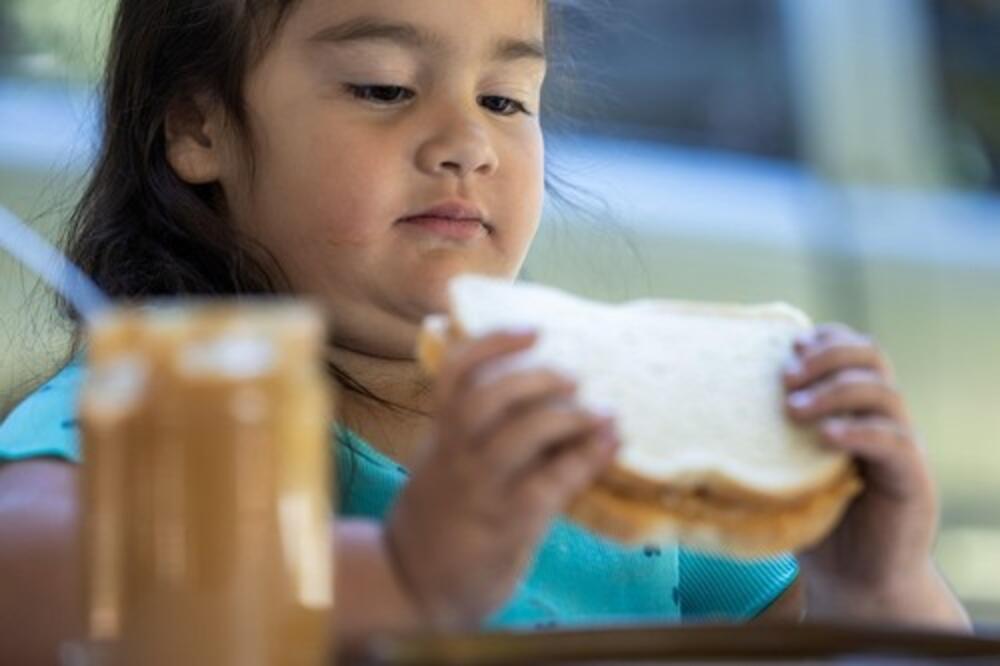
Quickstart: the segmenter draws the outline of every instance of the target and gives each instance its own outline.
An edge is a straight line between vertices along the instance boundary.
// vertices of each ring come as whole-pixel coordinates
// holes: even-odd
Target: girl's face
[[[545,65],[543,53],[544,9],[541,0],[303,0],[287,18],[258,65],[248,75],[246,97],[256,157],[253,175],[234,150],[221,166],[220,178],[234,222],[273,253],[298,292],[315,296],[333,310],[337,344],[357,351],[389,358],[412,358],[415,335],[423,315],[445,309],[445,284],[449,278],[465,270],[513,279],[521,266],[540,219],[543,193],[543,143],[538,116]],[[481,211],[484,222],[468,237],[456,239],[401,220],[440,205],[457,203]]]

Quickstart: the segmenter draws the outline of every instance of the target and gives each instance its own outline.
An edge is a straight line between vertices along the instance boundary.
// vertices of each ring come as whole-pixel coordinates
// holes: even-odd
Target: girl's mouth
[[[487,235],[493,231],[491,225],[485,221],[485,216],[479,207],[465,201],[453,200],[438,204],[424,211],[399,219],[405,226],[438,236],[458,240],[468,240]]]
[[[484,223],[479,220],[471,219],[455,219],[427,216],[407,218],[401,221],[405,226],[419,230],[423,232],[458,240],[466,240],[488,235],[488,230]]]

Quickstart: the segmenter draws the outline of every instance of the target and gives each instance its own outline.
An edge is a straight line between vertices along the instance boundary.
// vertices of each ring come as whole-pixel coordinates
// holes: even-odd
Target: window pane
[[[795,158],[796,139],[780,3],[769,0],[618,0],[606,7],[600,3],[581,3],[578,10],[568,9],[557,26],[562,43],[556,46],[557,59],[565,54],[569,61],[565,66],[557,62],[550,91],[553,110],[570,117],[576,126],[604,133],[632,135],[681,144],[741,151],[760,155]],[[567,67],[576,74],[571,77],[559,77],[559,67]]]
[[[935,0],[932,4],[941,88],[948,125],[946,134],[958,184],[979,188],[1000,189],[1000,3],[978,0]]]

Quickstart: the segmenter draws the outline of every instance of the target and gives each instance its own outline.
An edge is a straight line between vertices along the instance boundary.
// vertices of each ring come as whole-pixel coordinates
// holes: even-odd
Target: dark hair
[[[238,128],[246,130],[246,112],[243,96],[243,76],[265,40],[296,0],[121,0],[115,17],[103,83],[103,136],[93,176],[67,225],[67,255],[113,298],[126,299],[165,295],[277,293],[286,290],[278,265],[259,247],[253,246],[226,221],[225,204],[217,185],[192,187],[177,176],[167,161],[164,128],[168,105],[187,95],[208,91],[217,96]],[[77,315],[62,302],[62,311],[75,320]]]
[[[218,185],[193,186],[179,179],[168,162],[165,143],[165,120],[170,104],[202,92],[216,96],[243,137],[250,161],[253,157],[243,92],[245,75],[298,0],[120,0],[114,20],[103,81],[103,135],[94,172],[67,225],[65,243],[68,258],[84,270],[115,301],[181,295],[246,295],[287,293],[291,290],[278,262],[265,248],[242,235],[227,219],[225,199]],[[342,386],[386,406],[398,408],[375,395],[332,363],[329,371]],[[79,316],[67,302],[59,300],[59,311],[74,324],[73,353],[81,344]]]

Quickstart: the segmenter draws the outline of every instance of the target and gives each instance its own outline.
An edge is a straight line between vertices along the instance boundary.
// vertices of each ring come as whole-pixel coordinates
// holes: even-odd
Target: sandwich
[[[467,274],[455,278],[448,284],[448,311],[425,318],[417,346],[418,362],[433,377],[450,345],[495,331],[528,326],[540,331],[536,345],[508,361],[511,368],[550,367],[578,379],[578,399],[585,405],[612,410],[622,445],[608,469],[568,508],[568,516],[598,534],[632,545],[680,541],[690,547],[750,558],[804,550],[831,532],[862,485],[850,457],[823,444],[815,427],[798,425],[785,416],[781,371],[792,350],[795,336],[813,326],[806,315],[788,304],[738,305],[652,299],[616,304],[596,302],[550,287]]]

